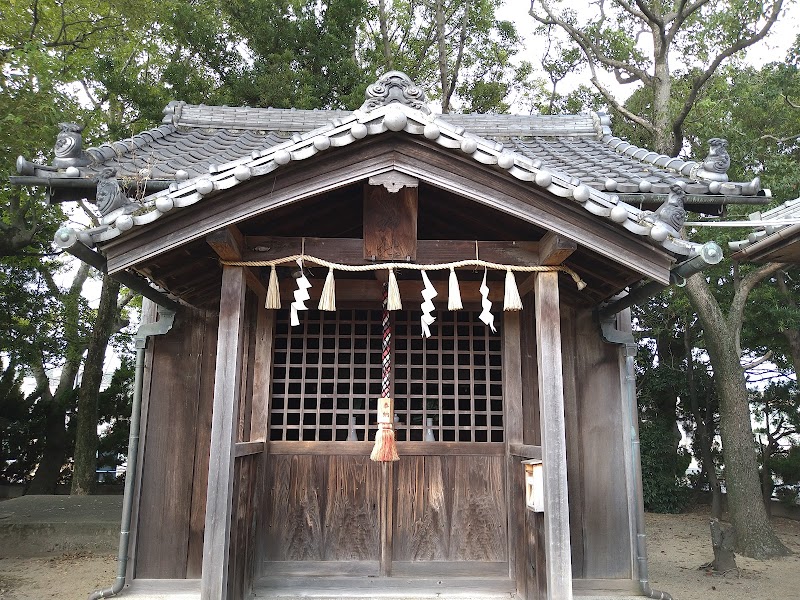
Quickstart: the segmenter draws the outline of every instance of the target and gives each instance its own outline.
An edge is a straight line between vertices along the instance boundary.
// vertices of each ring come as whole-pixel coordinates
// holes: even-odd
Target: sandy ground
[[[710,540],[709,517],[707,511],[698,511],[689,514],[673,515],[648,514],[646,518],[651,587],[670,593],[675,600],[781,600],[795,598],[800,594],[800,521],[777,518],[773,520],[773,525],[780,538],[794,554],[783,558],[762,561],[736,556],[738,571],[721,576],[712,574],[697,568],[713,559]]]
[[[737,556],[738,572],[722,576],[709,574],[697,568],[712,559],[707,511],[678,515],[647,515],[647,525],[651,584],[653,588],[668,592],[677,600],[783,600],[797,597],[800,590],[800,522],[783,519],[774,519],[776,531],[795,555],[763,562]],[[91,590],[112,585],[116,569],[115,557],[82,553],[34,559],[0,558],[0,597],[4,600],[41,600],[55,598],[62,600],[84,600]]]

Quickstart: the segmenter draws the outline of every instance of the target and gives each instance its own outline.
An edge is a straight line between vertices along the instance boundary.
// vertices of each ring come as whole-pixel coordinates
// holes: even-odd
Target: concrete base
[[[11,557],[37,557],[70,552],[116,553],[119,543],[122,501],[122,496],[24,496],[0,502],[0,558]]]

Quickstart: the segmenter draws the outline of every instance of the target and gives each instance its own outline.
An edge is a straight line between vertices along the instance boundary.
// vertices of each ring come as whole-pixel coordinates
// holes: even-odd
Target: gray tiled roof
[[[611,135],[606,115],[518,115],[446,114],[438,118],[466,134],[493,141],[503,148],[565,174],[594,189],[622,194],[668,194],[670,185],[677,181],[682,182],[691,202],[703,202],[703,195],[749,196],[757,194],[760,188],[751,184],[719,183],[699,180],[691,175],[697,164],[635,147]],[[182,177],[194,178],[208,173],[210,168],[285,143],[300,134],[315,130],[352,115],[350,111],[280,109],[195,105],[173,102],[165,110],[164,124],[125,140],[104,144],[86,151],[93,161],[83,172],[93,176],[106,167],[116,167],[119,178],[136,178],[144,175],[153,180],[175,180],[177,171],[185,171]]]
[[[651,214],[636,207],[642,202],[663,201],[675,182],[683,186],[688,202],[707,202],[713,197],[759,194],[759,180],[744,184],[704,179],[703,165],[638,148],[611,134],[609,116],[600,114],[548,116],[458,114],[434,115],[423,106],[389,100],[352,111],[305,110],[191,105],[174,101],[167,106],[162,125],[125,140],[110,143],[85,151],[90,164],[59,169],[44,167],[33,172],[35,176],[48,178],[50,185],[80,184],[80,179],[94,181],[105,168],[116,168],[117,177],[151,181],[137,211],[115,211],[105,215],[102,226],[81,232],[81,240],[90,245],[108,241],[134,228],[146,226],[171,211],[188,209],[209,194],[229,189],[253,177],[263,176],[291,162],[308,160],[320,152],[331,152],[370,136],[396,131],[423,138],[447,152],[456,152],[550,193],[555,198],[571,199],[597,217],[608,219],[636,235],[650,237],[659,246],[678,255],[691,255],[697,245],[675,236],[654,220]],[[31,166],[22,160],[23,169]]]
[[[800,220],[800,198],[783,203],[772,209],[763,212],[756,212],[749,215],[750,220],[754,221],[753,232],[749,234],[747,238],[742,240],[729,242],[729,249],[736,251],[740,251],[780,231],[797,224]],[[768,222],[775,221],[774,225]]]

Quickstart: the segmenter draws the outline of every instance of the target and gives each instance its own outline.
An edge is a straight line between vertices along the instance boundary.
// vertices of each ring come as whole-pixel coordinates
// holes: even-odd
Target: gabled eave
[[[668,252],[683,256],[690,255],[697,245],[668,235],[662,230],[643,220],[641,210],[620,200],[617,194],[603,192],[583,184],[577,179],[520,154],[509,151],[500,143],[473,135],[459,127],[454,127],[439,116],[427,114],[403,104],[392,103],[367,112],[358,110],[345,117],[337,117],[322,127],[294,136],[282,143],[220,165],[211,165],[209,174],[170,184],[170,188],[145,196],[142,209],[132,214],[124,214],[108,225],[88,232],[83,236],[90,244],[104,244],[132,230],[147,226],[169,214],[196,205],[205,198],[277,171],[288,164],[312,160],[319,156],[356,143],[366,138],[394,132],[401,135],[420,136],[442,148],[467,156],[477,163],[491,167],[538,190],[577,204],[593,215],[621,226],[635,235],[649,238]]]

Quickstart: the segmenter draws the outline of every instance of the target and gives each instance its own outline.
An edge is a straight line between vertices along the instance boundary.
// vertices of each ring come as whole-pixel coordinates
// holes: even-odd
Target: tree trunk
[[[701,416],[694,375],[694,363],[691,348],[690,331],[688,327],[684,337],[687,365],[688,393],[692,412],[696,425],[697,444],[699,446],[702,470],[709,484],[712,498],[711,509],[712,519],[720,519],[722,514],[722,496],[720,483],[716,471],[712,450],[713,427],[709,428],[708,410],[706,420]]]
[[[723,443],[729,514],[736,533],[736,548],[740,554],[761,559],[776,556],[786,555],[788,551],[775,534],[768,519],[762,498],[752,430],[748,392],[738,349],[739,321],[723,314],[705,280],[704,275],[700,273],[688,278],[685,289],[702,325],[708,353],[714,370],[714,380],[720,403],[720,430]]]
[[[96,456],[98,445],[97,427],[98,423],[98,397],[102,379],[106,351],[110,337],[114,330],[118,312],[117,300],[121,284],[104,274],[100,300],[95,324],[89,344],[78,399],[74,467],[71,489],[71,494],[86,495],[93,493],[96,485],[97,476],[96,471],[97,463]]]
[[[654,56],[653,99],[654,151],[674,157],[673,151],[674,141],[672,137],[672,132],[670,115],[671,77],[668,61],[669,57],[669,48],[660,31],[656,25],[652,24],[653,32]]]
[[[66,417],[66,399],[57,397],[50,400],[46,416],[44,433],[45,441],[43,453],[33,478],[30,483],[26,492],[27,494],[46,495],[55,495],[68,449],[68,436],[65,423]]]

